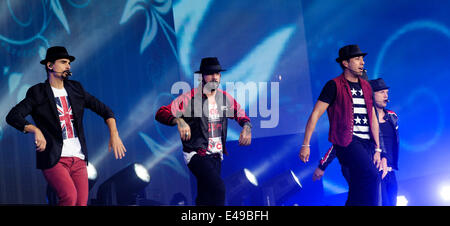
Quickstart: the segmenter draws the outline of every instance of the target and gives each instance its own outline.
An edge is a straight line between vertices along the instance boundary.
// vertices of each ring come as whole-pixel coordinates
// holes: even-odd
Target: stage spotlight
[[[148,183],[149,181],[150,183],[150,175],[147,170],[143,165],[139,164],[134,164],[134,169],[137,176],[143,181]]]
[[[407,206],[408,202],[407,198],[405,196],[401,195],[402,196],[397,196],[397,206]]]
[[[299,179],[298,178],[291,169],[290,172],[295,182],[302,188],[302,186]]]
[[[249,170],[245,168],[244,167],[244,172],[247,179],[247,180],[255,186],[258,186],[258,182],[254,174]]]
[[[88,162],[87,166],[88,182],[89,190],[91,190],[97,180],[97,171],[93,164],[90,162]],[[47,201],[49,205],[53,206],[57,204],[58,200],[57,194],[56,193],[53,188],[49,185],[47,185],[46,193],[47,195]]]
[[[88,176],[89,190],[93,187],[97,180],[98,176],[97,171],[95,167],[92,163],[88,162],[87,169]]]
[[[301,183],[299,179],[291,169],[273,178],[262,186],[262,193],[264,202],[266,206],[281,205],[289,197],[302,189]]]
[[[244,204],[244,202],[250,195],[252,190],[258,186],[258,181],[255,175],[248,169],[244,168],[245,169],[240,170],[229,177],[225,179],[226,189],[227,194],[226,195],[227,201],[229,205],[239,206]]]
[[[146,168],[140,164],[134,163],[129,165],[120,171],[115,174],[103,183],[99,188],[97,194],[96,205],[136,205],[139,199],[145,199],[145,194],[144,190],[146,186],[150,183],[150,175]]]
[[[450,199],[450,186],[448,185],[444,185],[446,186],[442,186],[440,192],[440,194],[443,200],[445,201],[449,201]]]

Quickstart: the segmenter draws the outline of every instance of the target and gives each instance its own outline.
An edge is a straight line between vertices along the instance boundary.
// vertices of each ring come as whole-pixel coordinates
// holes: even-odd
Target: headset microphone
[[[67,78],[70,77],[72,74],[72,72],[68,70],[62,72],[63,74],[63,79],[65,80],[69,79]],[[65,77],[64,75],[65,73]]]
[[[361,77],[365,80],[368,81],[369,80],[368,77],[367,73],[367,69],[364,68],[362,72],[362,73]]]
[[[68,79],[69,76],[72,76],[72,72],[70,70],[66,70],[61,72],[58,72],[54,71],[51,67],[50,70],[51,71],[55,73],[59,73],[67,75],[62,77],[65,79]]]

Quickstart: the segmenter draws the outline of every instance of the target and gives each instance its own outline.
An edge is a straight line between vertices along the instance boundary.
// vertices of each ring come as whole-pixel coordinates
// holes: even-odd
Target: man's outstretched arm
[[[304,139],[299,155],[301,161],[305,162],[305,163],[309,161],[310,151],[310,142],[312,134],[320,117],[321,117],[328,107],[329,105],[328,103],[318,100],[308,120],[305,130],[305,134]]]
[[[116,159],[122,159],[125,155],[126,149],[123,144],[120,137],[116,126],[116,122],[114,118],[109,118],[105,121],[109,129],[110,133],[110,138],[108,150],[109,151],[113,150]]]

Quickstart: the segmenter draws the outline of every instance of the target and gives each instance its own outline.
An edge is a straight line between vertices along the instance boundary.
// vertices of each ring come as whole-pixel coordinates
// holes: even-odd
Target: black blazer
[[[53,167],[60,159],[63,144],[62,131],[57,111],[55,98],[48,80],[43,83],[37,84],[29,88],[24,99],[11,109],[6,118],[7,123],[20,131],[24,132],[24,127],[30,123],[24,118],[31,114],[36,126],[41,130],[47,142],[45,150],[41,152],[36,152],[36,165],[38,169],[47,169]],[[63,85],[67,92],[69,100],[71,104],[74,118],[74,124],[86,162],[88,157],[84,131],[83,126],[83,117],[85,108],[90,109],[102,117],[105,121],[109,118],[115,118],[111,109],[96,98],[85,91],[79,82],[71,80],[66,80]]]

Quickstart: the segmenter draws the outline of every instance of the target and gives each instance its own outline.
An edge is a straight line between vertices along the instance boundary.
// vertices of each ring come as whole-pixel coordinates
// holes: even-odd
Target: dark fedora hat
[[[72,63],[75,59],[75,57],[69,55],[65,47],[59,46],[54,46],[49,48],[48,47],[45,59],[41,60],[40,63],[44,65],[48,62],[54,61],[60,59],[69,59]]]
[[[376,92],[382,90],[389,89],[389,88],[386,84],[384,80],[381,78],[377,78],[379,79],[370,80],[369,82],[372,88],[373,92]]]
[[[196,73],[207,74],[219,72],[223,71],[227,71],[224,69],[222,69],[217,57],[205,57],[207,58],[202,58],[200,66],[200,69],[194,73]]]
[[[348,45],[341,48],[340,47],[339,53],[339,57],[335,60],[339,63],[340,63],[344,60],[347,60],[351,58],[359,56],[363,56],[367,55],[367,53],[363,53],[360,49],[358,45],[355,45],[351,44],[353,45]]]

